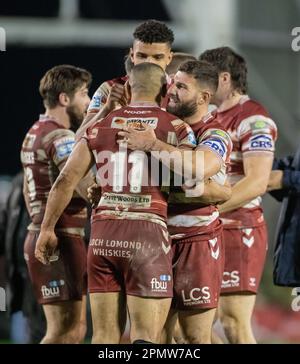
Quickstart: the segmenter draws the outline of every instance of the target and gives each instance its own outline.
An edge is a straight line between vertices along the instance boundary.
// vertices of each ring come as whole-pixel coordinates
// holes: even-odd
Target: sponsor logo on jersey
[[[188,134],[187,139],[190,144],[191,142],[191,144],[196,146],[197,145],[197,141],[193,131],[190,131]]]
[[[273,148],[273,142],[271,137],[267,135],[261,134],[259,135],[257,135],[250,138],[250,145],[249,149],[252,150],[259,149],[263,149],[268,150]]]
[[[145,124],[154,129],[157,127],[158,122],[158,118],[132,118],[114,117],[112,120],[111,127],[114,128],[121,129],[125,126],[130,126],[134,127],[138,129],[143,129],[143,124]]]
[[[21,162],[25,164],[34,164],[34,152],[30,152],[22,151],[21,154]]]
[[[62,280],[56,280],[48,282],[48,285],[43,285],[41,288],[42,295],[44,299],[56,297],[60,297],[60,288],[65,285],[65,281],[61,279]]]
[[[122,194],[104,193],[101,197],[101,198],[98,205],[100,207],[104,206],[115,207],[138,208],[150,208],[151,204],[151,195],[136,195],[138,196],[132,195]]]
[[[148,114],[152,112],[153,111],[147,110],[124,110],[124,113],[133,114],[140,115],[144,114]]]
[[[249,280],[249,285],[253,287],[257,286],[256,285],[256,278],[254,277],[250,277]]]
[[[223,272],[222,288],[237,287],[240,285],[240,280],[239,271],[233,270],[235,271],[229,272]]]
[[[101,106],[101,102],[103,98],[104,97],[100,94],[96,93],[92,98],[92,99],[88,108],[88,111],[94,109],[99,109]]]
[[[36,135],[34,134],[27,134],[24,140],[23,144],[23,148],[32,148],[36,138]]]
[[[190,306],[200,304],[209,303],[211,302],[211,298],[210,287],[206,286],[203,287],[196,287],[187,292],[186,293],[183,289],[181,292],[182,297],[184,304],[185,305]]]
[[[267,127],[267,123],[266,122],[262,120],[257,120],[259,121],[252,122],[250,125],[252,130],[262,129],[266,127]]]
[[[54,144],[58,158],[63,158],[70,155],[73,149],[75,142],[74,138],[66,137],[55,141]]]
[[[153,277],[150,282],[152,292],[167,292],[168,286],[168,282],[172,281],[171,280],[171,276],[169,275],[160,275],[160,277],[159,278]]]
[[[224,142],[220,139],[212,138],[210,138],[201,143],[201,145],[206,145],[213,149],[214,150],[223,158],[226,152],[226,146]]]

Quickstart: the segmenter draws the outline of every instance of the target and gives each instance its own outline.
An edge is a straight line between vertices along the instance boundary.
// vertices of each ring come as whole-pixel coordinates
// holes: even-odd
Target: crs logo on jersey
[[[172,278],[171,279],[171,275],[160,275],[159,279],[158,279],[154,277],[152,278],[150,283],[151,285],[151,291],[156,292],[167,292],[168,286],[168,282],[170,282]]]
[[[222,288],[237,287],[239,286],[240,280],[239,271],[233,270],[235,271],[229,272],[223,272]]]
[[[200,144],[205,145],[206,145],[213,149],[214,150],[223,158],[226,152],[226,147],[224,142],[220,139],[211,138]]]
[[[198,304],[206,303],[210,303],[211,299],[211,295],[209,286],[205,286],[201,288],[200,287],[196,287],[192,289],[187,293],[183,290],[181,292],[182,298],[185,305],[190,306]]]
[[[267,135],[261,134],[259,135],[257,135],[250,138],[250,148],[248,149],[263,149],[268,150],[273,148],[273,141],[271,137]]]

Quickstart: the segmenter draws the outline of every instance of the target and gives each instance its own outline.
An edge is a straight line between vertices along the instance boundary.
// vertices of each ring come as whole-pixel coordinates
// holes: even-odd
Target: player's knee
[[[242,324],[238,317],[237,317],[233,315],[221,315],[220,318],[225,334],[230,343],[237,343],[241,328]]]

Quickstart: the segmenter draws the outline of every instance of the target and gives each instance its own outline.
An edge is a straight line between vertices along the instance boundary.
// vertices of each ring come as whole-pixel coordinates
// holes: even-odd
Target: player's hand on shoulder
[[[151,151],[157,139],[154,130],[150,126],[143,124],[141,128],[138,128],[135,126],[124,127],[123,130],[118,133],[118,137],[119,136],[124,138],[117,141],[120,145],[122,143],[127,143],[127,147],[132,150]]]
[[[128,102],[128,101],[126,97],[125,86],[118,83],[114,83],[116,84],[113,84],[109,93],[105,106],[108,110],[112,111],[118,107],[121,106],[126,106]]]

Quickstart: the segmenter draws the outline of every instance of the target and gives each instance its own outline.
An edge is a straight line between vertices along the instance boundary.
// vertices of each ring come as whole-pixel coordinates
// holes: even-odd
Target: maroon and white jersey
[[[51,188],[59,174],[60,169],[66,161],[72,150],[75,142],[75,134],[70,130],[57,123],[54,118],[41,115],[39,120],[33,125],[26,135],[22,145],[21,154],[21,160],[24,170],[24,179],[27,186],[27,198],[29,202],[29,211],[32,221],[29,230],[38,230],[43,219],[48,196]],[[59,231],[82,236],[87,217],[86,202],[75,192],[71,201],[56,224],[56,230]]]
[[[113,84],[118,83],[122,85],[124,85],[128,79],[128,76],[123,76],[125,77],[121,77],[115,78],[111,80],[106,81],[101,84],[94,94],[88,108],[88,113],[97,113],[105,104],[107,100],[110,91]]]
[[[275,148],[275,142],[277,138],[277,128],[274,122],[262,105],[250,99],[246,94],[241,99],[239,103],[231,108],[222,112],[217,112],[217,116],[220,122],[229,134],[233,142],[233,149],[230,158],[230,164],[228,172],[230,185],[235,184],[244,177],[243,159],[253,155],[262,156],[268,155],[273,156]],[[261,206],[261,197],[258,197],[253,200],[242,207],[233,211],[222,214],[222,220],[224,224],[224,228],[252,227],[259,226],[264,223],[264,219]]]
[[[89,105],[87,113],[98,113],[100,110],[105,104],[109,95],[112,86],[116,83],[123,85],[125,84],[128,79],[128,76],[124,76],[122,77],[114,78],[114,79],[103,82],[95,92]],[[165,109],[167,105],[168,101],[168,97],[167,96],[162,99],[161,103],[161,107]],[[166,75],[168,84],[169,87],[172,83],[172,79]]]
[[[167,193],[161,189],[161,167],[157,159],[150,154],[139,151],[132,151],[117,144],[118,134],[123,126],[134,125],[138,127],[145,124],[153,128],[158,139],[170,144],[181,147],[192,149],[196,143],[193,131],[186,123],[156,106],[141,103],[130,105],[114,111],[90,127],[83,138],[87,140],[88,145],[93,153],[96,162],[98,183],[101,187],[102,195],[97,208],[93,215],[93,219],[110,219],[115,218],[149,220],[155,222],[165,222],[167,215]]]
[[[187,197],[185,192],[179,187],[175,187],[169,197],[168,224],[168,228],[172,237],[176,239],[183,239],[198,235],[203,235],[203,238],[212,232],[219,224],[219,213],[217,209],[214,205],[204,205],[198,197]],[[216,182],[222,185],[224,184],[227,176],[226,171],[232,149],[232,143],[230,137],[226,132],[215,116],[209,112],[201,121],[191,126],[196,138],[197,143],[196,150],[202,150],[209,149],[215,153],[219,157],[221,164],[220,170],[212,179]]]

